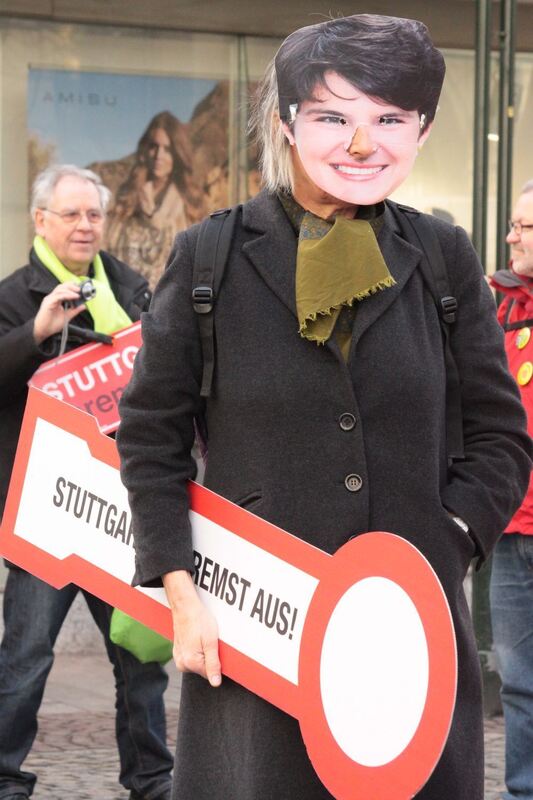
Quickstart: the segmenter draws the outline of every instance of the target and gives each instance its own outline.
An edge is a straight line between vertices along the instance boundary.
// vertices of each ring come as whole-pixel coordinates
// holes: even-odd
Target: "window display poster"
[[[30,68],[28,81],[28,150],[30,183],[47,166],[54,163],[70,163],[95,170],[112,193],[106,225],[104,248],[146,276],[153,288],[162,272],[176,233],[202,218],[207,212],[228,204],[228,174],[229,82],[198,78]]]

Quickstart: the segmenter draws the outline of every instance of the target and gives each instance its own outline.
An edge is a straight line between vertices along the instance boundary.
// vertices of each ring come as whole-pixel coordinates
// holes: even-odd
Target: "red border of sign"
[[[456,697],[457,663],[456,644],[450,612],[444,593],[430,564],[416,548],[401,537],[386,532],[375,532],[352,539],[336,552],[329,562],[309,608],[308,618],[313,618],[313,626],[305,627],[302,639],[299,672],[301,706],[298,714],[305,743],[314,767],[324,784],[335,797],[394,799],[400,797],[411,798],[427,781],[439,759],[448,736]],[[413,601],[423,624],[429,655],[429,680],[426,704],[416,732],[403,752],[388,764],[373,768],[358,764],[345,755],[332,736],[322,705],[316,699],[321,696],[320,667],[323,641],[332,612],[346,591],[356,582],[370,576],[388,578],[403,589]]]

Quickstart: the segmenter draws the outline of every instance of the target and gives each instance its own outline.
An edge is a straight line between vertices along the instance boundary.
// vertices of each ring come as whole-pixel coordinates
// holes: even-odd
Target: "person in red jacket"
[[[506,791],[501,800],[533,800],[533,472],[528,491],[522,504],[507,527],[494,552],[490,596],[493,633],[502,684],[501,695],[505,718],[506,740]],[[510,369],[518,384],[528,419],[528,433],[533,436],[533,179],[524,186],[513,211],[507,241],[511,248],[510,269],[496,272],[491,281],[492,285],[505,296],[497,314],[505,332],[505,343]]]

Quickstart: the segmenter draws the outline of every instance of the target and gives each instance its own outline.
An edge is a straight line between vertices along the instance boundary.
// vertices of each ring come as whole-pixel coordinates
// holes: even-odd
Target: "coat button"
[[[342,414],[339,419],[339,423],[340,427],[343,431],[350,431],[355,427],[356,423],[356,419],[354,415],[348,412]]]
[[[362,488],[363,482],[361,477],[357,474],[351,474],[345,477],[345,485],[349,492],[358,492]]]

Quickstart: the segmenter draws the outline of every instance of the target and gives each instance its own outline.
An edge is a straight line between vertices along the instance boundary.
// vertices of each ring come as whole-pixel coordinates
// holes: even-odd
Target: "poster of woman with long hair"
[[[136,268],[147,277],[152,285],[158,280],[165,264],[174,236],[198,218],[201,205],[201,198],[192,178],[192,151],[186,127],[170,111],[163,111],[153,117],[138,142],[133,166],[125,181],[118,188],[108,217],[107,234],[107,247],[120,259]]]
[[[175,235],[213,210],[228,203],[228,131],[229,97],[228,80],[31,68],[28,83],[29,177],[30,183],[38,172],[53,162],[72,163],[90,168],[99,174],[112,193],[104,239],[104,248],[145,276],[153,289],[163,270]]]

